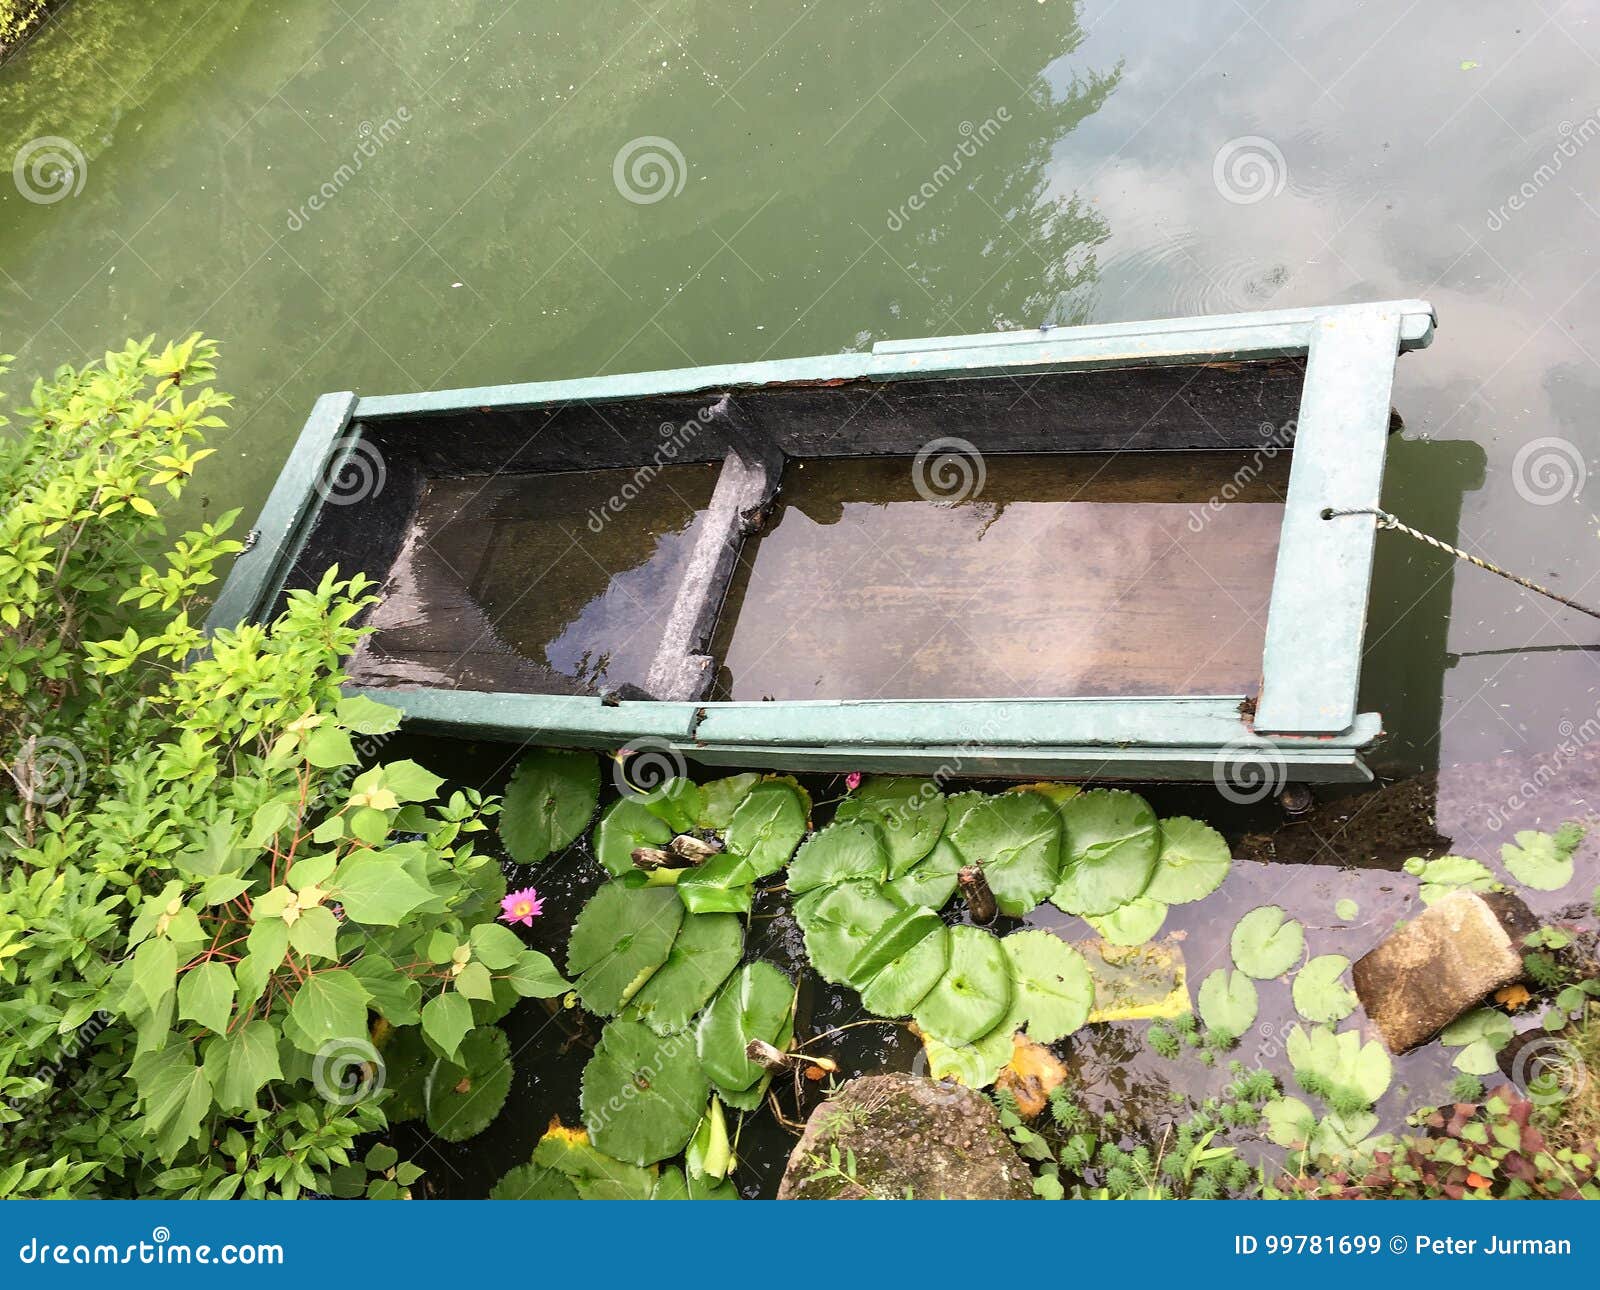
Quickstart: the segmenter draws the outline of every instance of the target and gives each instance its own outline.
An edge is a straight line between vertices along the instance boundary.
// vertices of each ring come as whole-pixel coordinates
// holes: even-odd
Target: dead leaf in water
[[[1495,993],[1495,1001],[1510,1011],[1514,1012],[1519,1010],[1528,1004],[1532,997],[1530,993],[1522,984],[1518,983],[1503,988]]]
[[[1019,1112],[1025,1119],[1031,1119],[1041,1114],[1048,1104],[1049,1093],[1066,1080],[1067,1070],[1048,1048],[1027,1038],[1019,1032],[1013,1036],[1013,1052],[1011,1060],[1002,1070],[996,1082],[996,1088],[1009,1090],[1015,1097]]]

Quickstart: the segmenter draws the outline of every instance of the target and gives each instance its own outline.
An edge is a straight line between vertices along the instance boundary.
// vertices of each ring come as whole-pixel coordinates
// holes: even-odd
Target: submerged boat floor
[[[720,699],[965,698],[1257,693],[1290,454],[1191,453],[991,455],[984,459],[982,490],[961,501],[928,500],[905,456],[793,460],[783,470],[781,495],[762,532],[744,540],[710,650],[719,666],[712,697]],[[351,673],[354,682],[580,695],[645,683],[717,480],[718,465],[669,465],[638,486],[634,469],[430,479],[425,490]]]

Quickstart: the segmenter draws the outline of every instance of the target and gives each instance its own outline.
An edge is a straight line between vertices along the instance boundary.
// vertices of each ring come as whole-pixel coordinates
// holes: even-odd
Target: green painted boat
[[[292,589],[314,584],[330,566],[375,577],[383,589],[350,670],[352,687],[403,709],[409,726],[456,736],[607,749],[665,746],[704,765],[1113,780],[1334,781],[1370,778],[1359,754],[1381,733],[1381,718],[1356,706],[1376,522],[1327,512],[1378,506],[1396,356],[1431,342],[1435,315],[1422,300],[886,342],[868,352],[405,395],[321,396],[216,604],[210,629],[272,618]]]

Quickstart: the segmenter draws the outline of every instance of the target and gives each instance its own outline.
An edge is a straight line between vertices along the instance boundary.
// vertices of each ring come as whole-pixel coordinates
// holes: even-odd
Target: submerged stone
[[[1508,893],[1482,894],[1459,890],[1437,901],[1354,964],[1352,976],[1361,1003],[1391,1051],[1400,1054],[1429,1040],[1444,1027],[1500,989],[1522,979],[1521,939],[1537,927],[1537,921],[1520,899]]]
[[[1011,1144],[990,1101],[979,1092],[903,1072],[855,1078],[812,1113],[803,1136],[793,1152],[778,1192],[778,1199],[1024,1199],[1032,1197],[1032,1174]]]

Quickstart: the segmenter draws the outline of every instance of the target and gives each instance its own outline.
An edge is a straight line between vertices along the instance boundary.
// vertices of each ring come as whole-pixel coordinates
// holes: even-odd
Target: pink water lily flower
[[[542,901],[539,897],[535,888],[531,887],[508,893],[501,902],[502,910],[500,918],[510,924],[520,923],[531,928],[533,918],[542,915]]]
[[[845,780],[847,790],[852,792],[858,788],[862,780],[862,774],[859,772],[851,772],[846,775]]]

